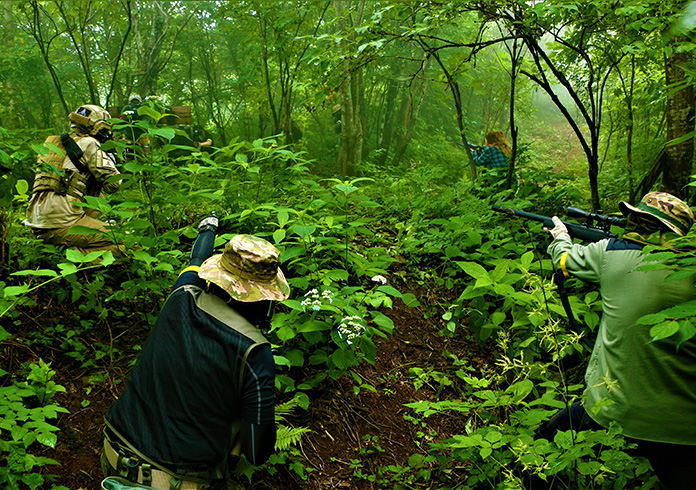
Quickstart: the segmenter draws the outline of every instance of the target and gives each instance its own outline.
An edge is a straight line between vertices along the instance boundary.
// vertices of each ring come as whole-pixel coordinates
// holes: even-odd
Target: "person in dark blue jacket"
[[[179,276],[147,340],[122,394],[105,414],[105,437],[102,461],[105,476],[118,476],[130,482],[166,490],[221,490],[227,488],[225,480],[228,470],[234,466],[239,455],[243,454],[252,465],[259,465],[266,461],[274,449],[276,434],[274,411],[274,363],[270,345],[262,332],[270,323],[274,302],[289,297],[289,287],[279,267],[279,251],[268,242],[252,235],[236,235],[226,245],[223,253],[211,256],[218,224],[214,214],[201,222],[188,265]]]

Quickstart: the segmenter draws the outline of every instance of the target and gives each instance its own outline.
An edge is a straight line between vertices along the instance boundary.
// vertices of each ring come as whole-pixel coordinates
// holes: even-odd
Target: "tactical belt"
[[[125,449],[120,443],[111,441],[108,432],[113,431],[117,439],[122,439],[116,431],[107,423],[107,429],[105,433],[103,450],[109,465],[123,478],[129,481],[148,486],[154,489],[165,490],[207,490],[211,484],[209,479],[191,477],[177,474],[152,461],[133,448],[129,443]]]

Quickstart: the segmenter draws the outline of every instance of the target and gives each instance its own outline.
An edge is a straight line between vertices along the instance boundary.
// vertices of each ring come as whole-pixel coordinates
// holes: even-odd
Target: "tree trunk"
[[[397,97],[398,85],[396,81],[390,79],[386,95],[386,105],[384,114],[381,123],[379,134],[380,141],[378,143],[378,148],[380,151],[377,161],[377,165],[384,165],[387,160],[392,139],[393,131],[393,122],[396,97]]]
[[[424,78],[414,80],[409,90],[404,94],[399,114],[399,126],[397,131],[394,155],[391,162],[392,165],[396,165],[400,162],[404,155],[414,131],[419,114],[422,102],[425,95],[426,86]],[[424,72],[430,64],[430,59],[425,63]]]
[[[334,6],[338,20],[339,29],[345,36],[338,47],[344,56],[342,64],[343,78],[339,87],[342,126],[341,130],[339,154],[337,163],[342,177],[351,176],[355,174],[362,160],[363,140],[364,136],[360,111],[360,98],[361,86],[360,66],[353,66],[352,48],[347,38],[349,34],[348,30],[349,12],[345,0],[334,0]],[[358,4],[357,10],[357,18],[349,24],[353,25],[360,22],[365,1],[361,0]]]
[[[694,140],[693,135],[676,144],[670,145],[669,142],[676,139],[685,137],[694,131],[694,122],[695,106],[693,85],[688,82],[684,69],[692,60],[691,52],[674,52],[670,55],[665,57],[665,75],[668,94],[666,111],[667,119],[667,131],[666,164],[663,169],[662,190],[685,200],[694,157]]]

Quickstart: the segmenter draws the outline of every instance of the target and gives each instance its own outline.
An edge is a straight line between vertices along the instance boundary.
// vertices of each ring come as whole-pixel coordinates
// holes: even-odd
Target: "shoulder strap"
[[[74,139],[70,137],[68,133],[64,133],[60,135],[61,142],[66,151],[67,154],[73,164],[80,173],[89,174],[89,171],[81,161],[82,155],[83,157],[83,152],[79,146]]]
[[[553,279],[557,287],[557,290],[563,307],[567,316],[570,328],[577,333],[581,333],[583,329],[584,325],[577,320],[574,315],[568,297],[568,289],[565,285],[564,278],[564,273],[560,271],[555,271],[553,275]],[[581,343],[592,352],[594,346],[594,341],[587,338],[588,337],[583,337]]]

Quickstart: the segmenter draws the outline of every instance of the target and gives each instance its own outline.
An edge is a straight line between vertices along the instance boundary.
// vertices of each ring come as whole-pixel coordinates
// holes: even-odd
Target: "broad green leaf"
[[[696,328],[689,319],[680,322],[679,335],[679,344],[680,344],[690,339],[696,335]]]
[[[37,270],[24,270],[12,273],[11,275],[25,275],[41,277],[55,277],[58,275],[56,271],[49,269],[41,269]]]
[[[396,297],[401,297],[402,293],[400,292],[395,288],[391,286],[386,285],[382,285],[377,288],[377,290],[385,293],[391,296]]]
[[[273,232],[273,237],[274,243],[278,244],[282,242],[286,235],[286,231],[283,229],[278,229]]]
[[[16,189],[18,194],[23,195],[21,194],[26,194],[29,189],[29,186],[26,180],[22,179],[20,179],[16,182],[15,187]]]
[[[505,391],[513,395],[514,402],[519,402],[523,400],[532,390],[534,386],[533,382],[528,379],[524,379],[508,387]]]
[[[466,273],[475,279],[479,280],[483,279],[487,280],[490,285],[491,282],[488,271],[481,265],[477,263],[473,262],[460,262],[456,262],[464,271]]]
[[[296,225],[292,227],[293,232],[300,236],[302,239],[306,239],[316,231],[316,226],[310,225],[304,226],[306,225]]]
[[[666,278],[664,282],[667,283],[667,282],[676,281],[689,278],[694,275],[694,271],[688,269],[686,270],[682,270],[675,272],[671,274]]]
[[[521,265],[522,265],[525,270],[529,269],[534,259],[534,253],[531,251],[526,251],[520,258]]]
[[[370,338],[366,337],[362,337],[360,341],[360,348],[364,355],[366,359],[370,364],[374,364],[377,349],[374,343]]]
[[[9,286],[4,289],[4,297],[9,298],[23,294],[27,292],[29,288],[27,284],[19,286]]]
[[[302,333],[320,331],[330,330],[331,326],[326,322],[318,320],[311,320],[302,324],[297,327],[297,332]]]
[[[661,323],[654,326],[650,329],[650,334],[652,338],[652,341],[655,341],[667,338],[673,335],[679,331],[679,323],[676,321],[668,321],[670,322]]]
[[[56,265],[61,269],[61,276],[65,277],[74,273],[77,272],[77,268],[75,264],[71,263],[60,263]]]
[[[49,432],[40,432],[37,436],[37,441],[42,444],[49,447],[54,448],[56,444],[57,440],[57,435],[53,433]]]
[[[173,139],[175,136],[175,130],[171,128],[149,128],[148,133],[156,135],[169,140]]]

